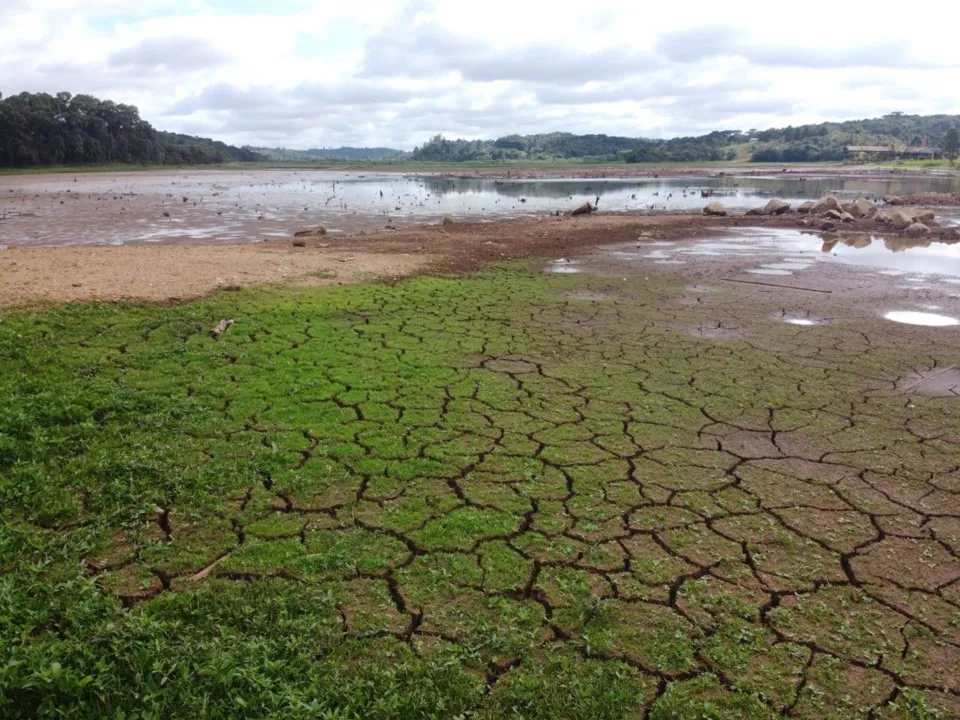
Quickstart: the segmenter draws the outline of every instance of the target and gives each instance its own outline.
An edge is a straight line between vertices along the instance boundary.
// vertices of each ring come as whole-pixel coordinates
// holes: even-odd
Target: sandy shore
[[[394,278],[410,274],[428,265],[434,259],[428,254],[354,252],[274,246],[238,245],[168,245],[117,247],[15,248],[0,252],[0,306],[24,306],[55,302],[136,300],[140,301],[171,302],[198,297],[222,288],[294,281],[322,284],[347,283],[370,279]]]

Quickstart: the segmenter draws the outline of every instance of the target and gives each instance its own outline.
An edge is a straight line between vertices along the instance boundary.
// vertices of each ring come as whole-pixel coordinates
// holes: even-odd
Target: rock
[[[862,198],[851,204],[851,206],[847,211],[856,218],[869,218],[874,216],[877,212],[877,207],[867,199]]]
[[[745,216],[761,216],[765,214],[762,208],[751,208],[745,212]]]
[[[819,215],[825,213],[829,210],[834,210],[841,214],[844,211],[837,199],[833,196],[825,196],[825,197],[814,203],[808,212]]]
[[[928,225],[935,223],[935,215],[932,211],[926,210],[928,211],[918,211],[914,213],[914,221],[918,223],[922,223]]]
[[[898,230],[902,230],[913,224],[914,218],[909,214],[901,210],[897,210],[890,214],[889,221],[892,227]]]
[[[293,246],[296,247],[301,247],[301,248],[306,246],[306,242],[302,240],[294,240],[293,242]]]
[[[784,201],[779,199],[771,199],[763,209],[763,215],[780,215],[790,211],[790,205]]]
[[[716,201],[713,201],[703,208],[703,215],[714,216],[727,216],[727,210],[724,205]]]
[[[919,222],[914,222],[905,229],[905,235],[912,237],[919,237],[927,234],[931,231],[927,226]]]
[[[841,220],[843,215],[847,213],[833,209],[830,209],[823,213],[824,217],[831,219],[837,220]]]
[[[803,214],[809,213],[811,209],[814,205],[814,201],[806,201],[800,205],[797,209],[797,213],[805,213]]]
[[[452,217],[448,216],[444,216],[441,222],[442,226],[450,226],[455,224],[455,220]]]
[[[848,212],[841,213],[840,219],[842,222],[846,222],[851,223],[856,221],[856,219],[853,215]]]
[[[873,218],[877,223],[885,224],[890,222],[890,218],[887,214],[878,211]]]
[[[846,203],[841,203],[841,207],[843,212],[845,212],[850,213],[852,208],[853,208],[854,204],[853,202],[844,202]]]
[[[567,214],[573,216],[587,215],[595,211],[597,209],[588,201],[576,207],[569,210]]]
[[[902,198],[898,196],[894,195],[888,195],[883,197],[883,202],[888,205],[895,206],[904,204]]]
[[[823,221],[820,225],[820,229],[824,231],[828,231],[833,230],[836,226],[835,222],[829,221]]]

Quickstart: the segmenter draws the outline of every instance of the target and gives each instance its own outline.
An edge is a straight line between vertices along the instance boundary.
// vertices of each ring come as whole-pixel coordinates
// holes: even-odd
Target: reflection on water
[[[887,319],[896,322],[901,323],[934,327],[946,327],[960,325],[960,320],[952,317],[931,313],[911,311],[894,311],[883,315]]]
[[[814,272],[821,264],[834,262],[880,268],[876,274],[900,278],[911,288],[927,287],[932,275],[942,276],[935,281],[960,285],[960,242],[949,243],[922,238],[872,236],[868,234],[843,235],[775,228],[737,228],[720,231],[720,238],[700,240],[679,241],[670,246],[651,247],[654,243],[638,243],[628,249],[612,249],[603,252],[613,259],[624,262],[653,262],[657,264],[670,264],[696,260],[703,262],[718,260],[738,262],[746,273],[757,275],[786,276],[796,273]]]
[[[762,269],[788,271],[801,270],[815,262],[836,262],[885,268],[881,273],[887,275],[899,275],[905,273],[923,273],[960,276],[960,243],[939,242],[926,238],[914,238],[895,236],[886,237],[857,234],[842,235],[782,229],[756,229],[736,230],[735,241],[726,239],[722,242],[699,242],[688,248],[685,252],[714,255],[786,253],[791,256],[788,262],[763,264]]]

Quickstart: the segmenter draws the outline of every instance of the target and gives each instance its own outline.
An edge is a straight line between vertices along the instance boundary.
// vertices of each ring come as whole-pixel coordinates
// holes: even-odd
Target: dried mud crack
[[[956,337],[921,328],[891,328],[869,317],[801,330],[770,317],[769,298],[744,285],[705,289],[635,269],[625,277],[544,276],[532,265],[505,264],[460,277],[421,277],[390,285],[262,289],[173,307],[67,307],[8,316],[0,327],[3,407],[0,411],[0,581],[0,638],[13,658],[0,678],[0,714],[27,717],[51,706],[97,717],[111,708],[190,716],[394,717],[907,718],[960,717],[960,406],[955,392],[914,392],[910,385],[956,363]],[[803,296],[792,309],[828,315],[839,299]],[[230,316],[237,323],[215,343],[206,334],[213,320]]]

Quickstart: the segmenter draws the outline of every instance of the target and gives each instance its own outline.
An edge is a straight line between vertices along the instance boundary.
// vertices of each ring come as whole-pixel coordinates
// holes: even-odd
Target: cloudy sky
[[[139,106],[142,115],[160,129],[210,136],[233,143],[300,148],[347,145],[380,145],[409,149],[436,134],[472,138],[558,130],[658,137],[877,116],[896,110],[912,113],[960,113],[960,51],[953,22],[938,22],[946,3],[920,1],[900,8],[892,22],[884,2],[847,5],[814,1],[780,5],[767,2],[708,3],[697,0],[592,0],[583,3],[560,0],[13,0],[0,0],[0,92],[84,92]]]

